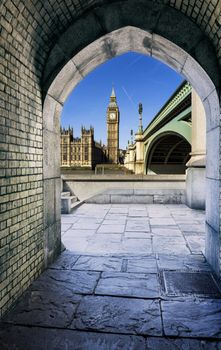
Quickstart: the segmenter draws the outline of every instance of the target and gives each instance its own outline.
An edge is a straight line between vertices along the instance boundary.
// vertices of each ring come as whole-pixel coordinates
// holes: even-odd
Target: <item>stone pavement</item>
[[[184,205],[145,205],[111,204],[106,205],[84,204],[71,214],[62,216],[62,240],[67,249],[30,287],[15,307],[5,318],[1,325],[0,336],[0,349],[63,350],[173,350],[177,349],[190,350],[213,350],[221,349],[221,301],[220,286],[205,259],[203,253],[205,236],[204,227],[204,212],[192,210]]]

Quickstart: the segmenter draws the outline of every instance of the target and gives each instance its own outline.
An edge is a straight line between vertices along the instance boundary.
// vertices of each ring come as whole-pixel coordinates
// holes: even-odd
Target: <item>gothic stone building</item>
[[[105,147],[98,143],[94,139],[94,130],[91,126],[89,130],[84,127],[81,128],[81,138],[75,137],[74,139],[73,128],[67,128],[69,129],[61,128],[61,167],[83,167],[87,168],[92,169],[94,168],[96,164],[102,163],[106,161]]]
[[[110,101],[108,105],[107,112],[107,117],[106,121],[107,125],[107,147],[99,143],[94,140],[94,129],[92,126],[88,130],[82,126],[81,133],[81,138],[74,138],[73,132],[73,128],[61,128],[61,167],[83,167],[92,169],[98,164],[104,163],[108,163],[119,164],[119,127],[120,115],[119,108],[117,104],[114,88],[112,88],[112,92],[110,97]]]

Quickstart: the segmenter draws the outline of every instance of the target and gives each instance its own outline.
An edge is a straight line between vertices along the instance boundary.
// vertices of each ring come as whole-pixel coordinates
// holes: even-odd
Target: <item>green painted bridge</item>
[[[191,137],[192,122],[191,115],[191,93],[192,89],[190,84],[188,82],[184,82],[175,92],[143,132],[144,152],[144,172],[148,174],[184,173],[185,172],[186,164],[190,157],[191,147],[192,142]]]

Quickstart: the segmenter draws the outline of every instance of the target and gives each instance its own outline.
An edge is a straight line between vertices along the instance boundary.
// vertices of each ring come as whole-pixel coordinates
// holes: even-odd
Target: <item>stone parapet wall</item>
[[[84,201],[85,203],[108,204],[108,203],[117,204],[126,204],[124,203],[131,204],[185,204],[185,190],[179,189],[154,189],[124,189],[122,190],[114,188],[116,189],[111,189],[107,190],[100,194],[93,196],[89,198]]]
[[[63,190],[68,191],[75,195],[82,201],[100,203],[111,202],[115,201],[120,202],[122,196],[123,203],[127,203],[130,201],[140,203],[148,203],[146,202],[155,203],[159,202],[166,203],[185,203],[185,175],[177,175],[173,176],[169,175],[152,176],[144,175],[124,175],[119,176],[115,175],[106,175],[81,176],[83,177],[67,175],[62,177],[63,181]]]

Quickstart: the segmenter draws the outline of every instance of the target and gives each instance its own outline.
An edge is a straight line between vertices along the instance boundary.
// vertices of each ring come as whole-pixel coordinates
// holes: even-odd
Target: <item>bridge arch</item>
[[[185,166],[190,157],[189,154],[191,151],[191,145],[190,141],[180,134],[172,131],[168,132],[162,132],[152,139],[148,145],[148,149],[146,152],[146,157],[145,161],[147,174],[185,174],[186,166]]]

